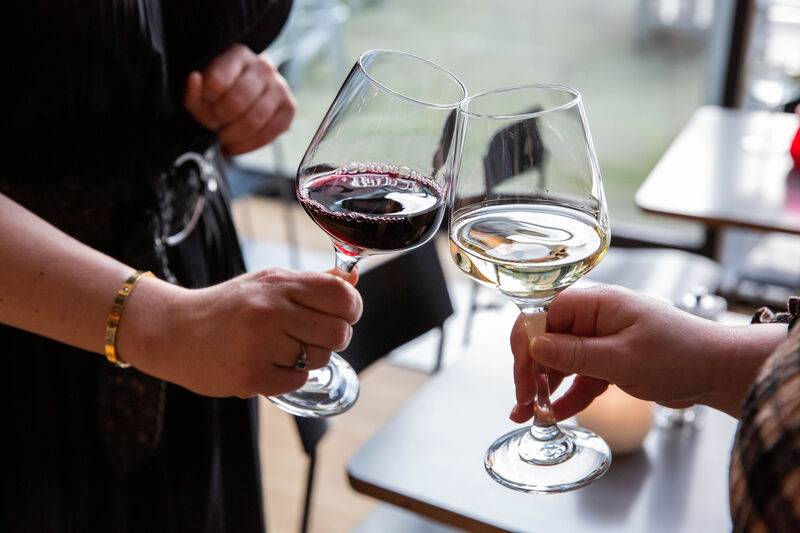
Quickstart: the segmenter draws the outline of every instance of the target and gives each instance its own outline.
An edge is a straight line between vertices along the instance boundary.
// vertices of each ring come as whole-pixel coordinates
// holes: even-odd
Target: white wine
[[[495,288],[510,297],[521,299],[548,299],[583,276],[601,260],[609,246],[609,237],[593,217],[579,210],[561,206],[509,204],[483,207],[453,218],[450,230],[450,252],[457,266],[476,281]]]

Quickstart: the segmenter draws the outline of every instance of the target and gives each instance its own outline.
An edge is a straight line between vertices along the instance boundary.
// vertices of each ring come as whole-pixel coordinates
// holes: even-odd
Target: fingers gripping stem
[[[534,427],[544,427],[553,426],[556,422],[552,410],[550,399],[550,392],[549,383],[545,367],[539,363],[534,361],[534,367],[536,386],[536,396],[534,404]],[[537,307],[535,308],[527,308],[522,310],[529,341],[544,333],[546,329],[547,312],[546,308]]]

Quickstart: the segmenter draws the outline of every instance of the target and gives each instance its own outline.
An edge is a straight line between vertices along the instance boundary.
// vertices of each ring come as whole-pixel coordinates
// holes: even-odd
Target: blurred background
[[[569,85],[582,91],[614,222],[660,223],[637,212],[632,195],[698,105],[722,101],[729,49],[731,25],[736,2],[729,0],[630,0],[537,2],[464,0],[429,2],[422,0],[295,0],[292,18],[271,51],[291,85],[298,102],[298,113],[291,130],[279,140],[284,165],[292,173],[348,70],[363,51],[374,48],[397,49],[426,57],[450,70],[464,82],[470,94],[513,84],[554,83]],[[766,2],[758,2],[758,9],[765,10],[763,24],[753,29],[761,35],[751,51],[754,61],[764,58],[765,66],[754,69],[747,105],[776,107],[798,97],[800,69],[797,51],[784,58],[779,51],[800,47],[797,2],[783,1],[769,9]],[[247,156],[248,163],[262,162],[266,165],[275,158],[273,146]],[[782,18],[767,25],[767,16]]]
[[[706,104],[778,112],[791,111],[800,96],[800,0],[561,0],[557,3],[510,0],[296,0],[288,24],[269,51],[297,97],[298,111],[291,130],[271,145],[229,162],[235,200],[235,214],[251,269],[275,265],[321,271],[334,265],[329,239],[305,215],[294,200],[294,174],[303,153],[351,66],[363,51],[374,48],[396,49],[423,56],[450,70],[463,81],[469,94],[514,84],[549,83],[570,85],[582,93],[608,199],[614,245],[651,246],[687,250],[721,261],[722,281],[710,290],[725,289],[725,273],[742,265],[726,265],[725,257],[740,256],[769,240],[788,266],[773,285],[769,280],[747,290],[730,281],[727,294],[730,304],[745,308],[778,301],[800,285],[800,238],[739,230],[716,236],[710,245],[708,229],[699,224],[645,214],[634,205],[634,194],[696,110]],[[375,502],[354,492],[347,484],[344,464],[351,453],[427,380],[432,349],[422,348],[427,358],[420,364],[411,353],[373,366],[362,378],[363,398],[352,412],[334,421],[323,442],[309,531],[382,531],[367,527]],[[293,421],[286,415],[265,404],[262,434],[270,531],[299,531],[305,487],[306,460]],[[473,305],[467,279],[453,271],[445,243],[437,243],[456,314],[448,320],[446,361],[457,356],[465,332],[464,313]],[[513,311],[490,301],[498,313],[482,315],[480,325],[491,330],[497,345],[507,351],[504,335],[510,328]]]

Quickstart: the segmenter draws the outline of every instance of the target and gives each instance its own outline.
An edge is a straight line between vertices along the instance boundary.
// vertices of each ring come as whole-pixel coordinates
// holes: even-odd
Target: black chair
[[[489,141],[484,159],[484,175],[487,189],[492,189],[511,177],[517,176],[535,169],[538,173],[538,190],[543,191],[546,184],[544,173],[544,164],[548,155],[547,150],[543,143],[538,125],[538,117],[530,117],[518,121],[496,132]],[[541,107],[533,107],[528,112],[533,113],[541,110]]]
[[[433,373],[441,367],[444,344],[444,322],[454,313],[444,275],[434,243],[430,242],[409,252],[398,255],[363,272],[357,286],[364,303],[364,312],[359,322],[354,326],[353,337],[348,348],[340,353],[350,364],[359,373],[393,350],[429,331],[436,329],[440,330],[440,340],[433,368]],[[327,431],[330,420],[295,417],[303,448],[309,459],[301,532],[307,532],[312,499],[317,446]]]

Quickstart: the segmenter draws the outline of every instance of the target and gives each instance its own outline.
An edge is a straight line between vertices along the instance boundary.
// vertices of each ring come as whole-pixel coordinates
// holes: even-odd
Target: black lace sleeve
[[[751,320],[751,324],[768,323],[787,323],[790,330],[800,315],[800,297],[791,296],[787,303],[787,311],[775,313],[767,307],[762,307],[757,310]]]
[[[776,322],[790,324],[789,337],[763,364],[745,400],[732,454],[730,473],[730,505],[735,532],[767,531],[785,532],[800,531],[800,508],[796,505],[800,500],[800,327],[790,327],[797,320],[800,298],[790,298],[786,312],[774,314],[766,308],[759,309],[754,318],[753,323]]]

